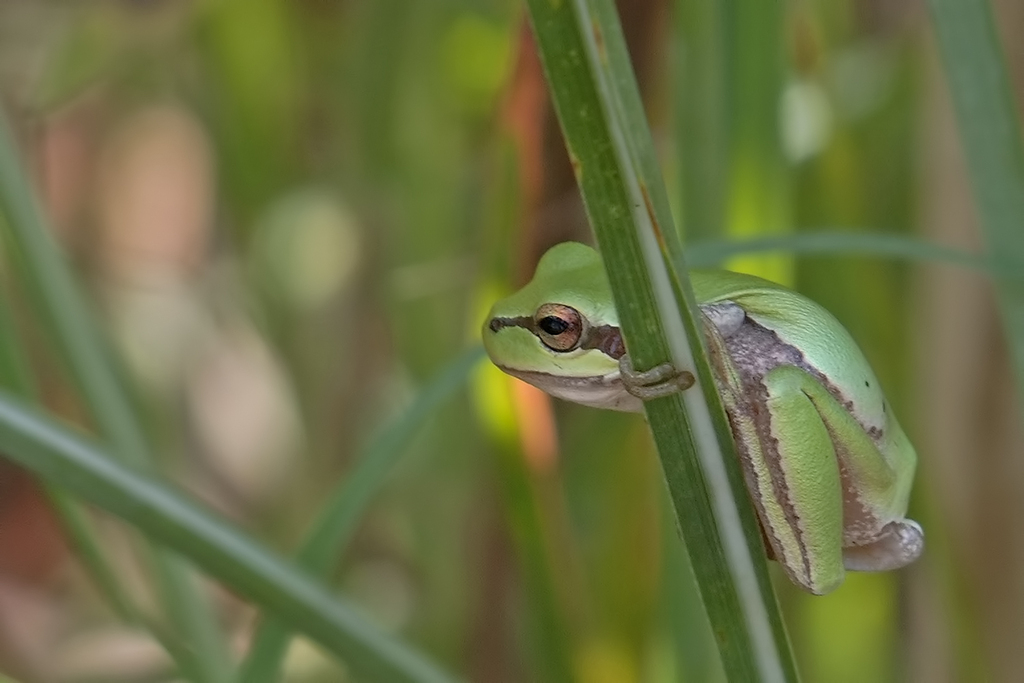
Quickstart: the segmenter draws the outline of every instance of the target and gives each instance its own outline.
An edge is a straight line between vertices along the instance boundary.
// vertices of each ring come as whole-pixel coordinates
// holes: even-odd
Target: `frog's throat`
[[[557,398],[593,407],[630,412],[638,412],[642,410],[642,402],[627,392],[622,384],[619,370],[602,375],[574,377],[561,375],[555,375],[538,371],[521,370],[498,365],[504,372],[528,383]]]

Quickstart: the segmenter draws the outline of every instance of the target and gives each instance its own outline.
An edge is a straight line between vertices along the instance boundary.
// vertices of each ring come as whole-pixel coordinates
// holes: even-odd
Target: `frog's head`
[[[609,382],[618,378],[618,361],[625,352],[607,278],[600,257],[592,247],[568,241],[551,248],[541,259],[532,280],[516,293],[494,304],[483,327],[482,333],[485,347],[493,363],[506,372],[557,396],[582,403],[608,407]]]

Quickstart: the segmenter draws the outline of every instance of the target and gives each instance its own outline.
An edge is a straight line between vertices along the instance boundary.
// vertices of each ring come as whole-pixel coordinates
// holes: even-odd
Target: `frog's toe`
[[[619,359],[620,375],[622,383],[628,393],[642,400],[648,400],[668,396],[691,387],[695,382],[694,376],[690,372],[677,370],[671,363],[663,363],[645,371],[639,371],[634,369],[627,353]]]
[[[854,571],[887,571],[901,568],[916,560],[924,551],[924,532],[918,523],[908,518],[889,523],[881,531],[878,537],[870,543],[842,548],[845,569]]]

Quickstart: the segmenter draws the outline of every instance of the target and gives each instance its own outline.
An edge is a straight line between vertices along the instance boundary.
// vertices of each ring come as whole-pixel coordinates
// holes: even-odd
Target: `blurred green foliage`
[[[318,511],[352,471],[370,436],[392,424],[431,377],[472,343],[485,307],[531,269],[529,259],[580,222],[580,211],[555,192],[558,169],[540,160],[564,153],[543,99],[520,4],[511,0],[193,0],[12,0],[0,6],[0,94],[50,222],[123,368],[119,370],[164,473],[281,553],[295,553]],[[646,428],[639,419],[548,402],[482,367],[470,390],[434,412],[368,507],[330,579],[388,632],[417,645],[445,668],[471,681],[717,681],[719,666],[672,526]],[[971,204],[923,12],[917,6],[842,1],[793,3],[635,2],[623,22],[650,27],[632,47],[650,58],[639,74],[685,236],[694,240],[827,229],[912,233],[959,247],[976,245]],[[1002,337],[982,278],[860,255],[743,257],[736,265],[785,279],[832,310],[860,342],[922,456],[913,517],[926,520],[928,557],[899,574],[853,576],[836,594],[817,599],[777,583],[797,658],[806,681],[1011,680],[1024,658],[1014,639],[1024,626],[1024,530],[1019,528],[1024,479],[1013,464],[1024,450]],[[160,592],[130,533],[100,516],[96,541],[146,618],[126,625],[79,573],[73,552],[54,558],[0,534],[0,556],[38,556],[45,569],[21,574],[0,562],[0,596],[18,595],[55,618],[48,627],[11,631],[14,615],[0,607],[0,669],[25,681],[146,680],[176,673],[179,659],[149,644],[169,616],[151,598]],[[22,346],[44,405],[70,422],[100,433],[102,419],[78,392],[7,251],[0,278],[12,311],[1,342]],[[258,619],[255,610],[223,591],[205,590],[238,662]],[[337,681],[345,668],[300,638],[288,653],[286,681]],[[14,494],[0,491],[0,529],[25,525]],[[1024,43],[1023,21],[1002,21],[1007,50]],[[142,666],[116,653],[123,642],[143,649]],[[0,365],[5,390],[16,389],[21,369]],[[1010,1],[998,5],[1002,18],[1021,18]]]

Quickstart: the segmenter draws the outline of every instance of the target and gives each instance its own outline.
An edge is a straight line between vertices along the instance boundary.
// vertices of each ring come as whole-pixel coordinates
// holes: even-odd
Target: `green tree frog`
[[[692,271],[691,276],[716,381],[728,415],[748,490],[757,512],[769,557],[777,560],[793,583],[814,594],[825,594],[841,585],[846,570],[883,571],[903,567],[921,555],[925,543],[921,526],[905,517],[916,461],[915,451],[897,422],[868,363],[850,335],[831,314],[807,298],[761,278],[723,271]],[[543,257],[530,284],[494,305],[483,327],[484,344],[492,361],[504,371],[560,398],[590,406],[640,412],[644,400],[687,388],[693,376],[660,368],[645,373],[632,370],[622,337],[610,289],[599,254],[587,245],[569,242],[554,246]]]

